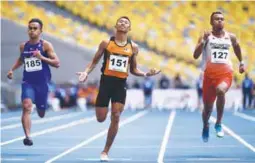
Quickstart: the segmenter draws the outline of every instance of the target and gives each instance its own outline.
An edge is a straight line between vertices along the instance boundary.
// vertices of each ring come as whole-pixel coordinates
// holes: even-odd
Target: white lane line
[[[237,161],[242,159],[239,158],[188,158],[185,160],[190,161]]]
[[[19,116],[15,117],[5,118],[3,120],[1,117],[1,122],[6,122],[16,120],[20,120],[21,118],[21,116]],[[31,114],[31,116],[32,116],[32,115]]]
[[[248,148],[252,151],[255,152],[255,147],[254,147],[250,144],[247,142],[237,134],[225,125],[223,124],[222,123],[223,130],[224,130],[230,135],[242,144]],[[211,115],[210,120],[214,123],[216,123],[216,118],[212,116]]]
[[[1,161],[26,161],[26,159],[24,158],[0,158]]]
[[[169,138],[171,130],[173,123],[176,113],[175,111],[172,111],[169,116],[169,118],[168,123],[166,127],[165,132],[161,146],[157,161],[159,163],[163,163],[164,156],[166,148]]]
[[[84,146],[107,134],[108,130],[109,129],[106,129],[97,134],[91,137],[90,138],[85,140],[73,147],[52,158],[51,158],[44,163],[51,163],[64,156]],[[145,111],[138,113],[120,122],[119,127],[120,128],[127,124],[132,122],[138,119],[148,113],[148,111]]]
[[[31,134],[31,137],[34,137],[49,133],[55,132],[60,130],[68,128],[82,124],[90,122],[97,119],[96,118],[94,115],[93,117],[80,119],[80,120],[73,121],[69,123],[62,125],[50,128]],[[13,143],[17,141],[21,140],[25,138],[25,136],[21,136],[23,137],[19,137],[8,141],[2,142],[1,142],[0,146],[1,146]]]
[[[1,122],[15,121],[20,120],[21,120],[21,116],[22,112],[20,112],[20,116],[13,117],[7,118],[2,118],[4,114],[2,114],[1,118]],[[37,115],[38,114],[33,112],[31,115],[31,117],[36,117]],[[66,113],[65,113],[62,115],[66,114],[70,114],[73,112],[68,112]]]
[[[109,161],[119,161],[117,162],[122,161],[120,162],[125,161],[130,161],[133,159],[131,158],[109,158]],[[100,161],[100,159],[98,158],[76,158],[77,160],[88,161]]]
[[[11,117],[7,118],[2,118],[4,114],[2,114],[1,118],[1,122],[5,122],[14,121],[21,120],[21,116],[22,112],[20,112],[20,116]],[[31,117],[35,117],[37,114],[36,113],[32,113],[31,116]]]
[[[34,125],[35,124],[41,124],[49,122],[57,121],[58,120],[65,119],[77,116],[83,113],[70,113],[68,114],[60,115],[52,117],[42,119],[36,120],[32,120],[32,124]],[[17,128],[22,126],[22,123],[17,123],[15,124],[4,126],[1,128],[0,129],[1,130],[12,129]]]
[[[243,113],[237,112],[236,112],[233,114],[247,120],[254,121],[255,123],[255,117],[251,116],[248,115]]]

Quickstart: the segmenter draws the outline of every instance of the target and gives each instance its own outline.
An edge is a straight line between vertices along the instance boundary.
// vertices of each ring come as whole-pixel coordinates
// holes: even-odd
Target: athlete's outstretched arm
[[[242,63],[242,57],[240,45],[238,41],[237,40],[236,36],[234,34],[230,34],[230,36],[232,44],[235,54],[237,57],[240,63],[241,61]]]
[[[16,61],[12,67],[8,72],[7,77],[10,79],[14,78],[13,77],[13,71],[19,68],[23,63],[20,55],[19,57]],[[20,53],[22,53],[23,52],[25,43],[22,43],[20,46]]]
[[[202,52],[204,43],[203,41],[203,37],[201,35],[198,40],[198,42],[196,46],[195,50],[193,54],[194,59],[198,59],[200,56]]]
[[[80,82],[84,82],[87,78],[88,74],[94,69],[98,62],[101,58],[105,49],[106,49],[109,41],[105,40],[103,40],[100,44],[96,53],[95,54],[95,55],[92,61],[86,68],[84,72],[78,72],[75,74],[79,75],[79,80]]]
[[[20,56],[19,57],[16,61],[14,65],[12,66],[11,70],[13,71],[19,68],[23,63]]]
[[[95,54],[95,55],[91,63],[86,67],[85,72],[88,74],[94,69],[98,62],[101,58],[105,49],[106,49],[108,42],[109,41],[103,40],[100,44],[96,53]]]
[[[138,70],[136,58],[138,54],[139,51],[138,46],[138,45],[134,43],[132,44],[133,46],[133,55],[131,59],[130,70],[131,74],[135,75],[136,76],[152,76],[157,74],[161,72],[160,70],[152,69],[148,72],[146,73],[142,71],[139,68]]]
[[[231,33],[230,32],[230,36],[231,40],[235,55],[236,55],[240,63],[239,68],[239,72],[242,73],[244,72],[244,64],[242,58],[241,48],[239,43],[235,35]]]
[[[203,35],[199,37],[197,45],[193,54],[194,59],[198,59],[200,56],[202,52],[203,48],[204,45],[208,38],[211,33],[210,31],[205,31]]]

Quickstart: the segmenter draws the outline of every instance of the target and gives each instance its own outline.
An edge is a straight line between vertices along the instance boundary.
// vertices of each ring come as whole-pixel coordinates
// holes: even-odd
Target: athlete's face
[[[213,14],[212,22],[212,26],[217,29],[221,29],[220,30],[224,28],[224,16],[221,14],[215,14],[214,16]]]
[[[28,28],[28,34],[31,39],[34,39],[39,37],[42,31],[41,28],[40,24],[36,22],[31,22],[33,23],[29,23]]]
[[[115,27],[116,27],[116,30],[120,32],[128,32],[130,29],[130,25],[131,25],[129,20],[125,18],[122,18],[118,20]]]

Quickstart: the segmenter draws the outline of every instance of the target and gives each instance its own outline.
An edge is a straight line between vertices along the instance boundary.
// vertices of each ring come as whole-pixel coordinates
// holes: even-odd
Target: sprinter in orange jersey
[[[100,157],[101,161],[109,161],[108,153],[116,135],[118,130],[119,124],[120,115],[123,111],[126,97],[126,80],[128,76],[128,69],[134,75],[143,77],[148,76],[152,76],[161,72],[159,70],[151,69],[148,73],[143,72],[137,68],[137,63],[136,58],[138,54],[138,46],[128,38],[128,35],[127,35],[131,28],[131,23],[128,17],[124,16],[118,19],[115,26],[116,30],[115,36],[110,38],[110,40],[103,40],[99,46],[97,51],[91,64],[88,65],[84,72],[77,72],[80,82],[84,82],[87,78],[89,73],[93,70],[100,59],[103,55],[104,60],[103,65],[101,70],[102,72],[99,91],[96,102],[96,116],[99,123],[105,121],[108,111],[108,106],[110,99],[112,104],[111,113],[111,123],[108,132],[106,144],[102,152]]]
[[[216,104],[217,110],[217,120],[215,125],[216,135],[219,137],[223,137],[224,133],[221,125],[224,107],[225,101],[225,93],[227,92],[231,85],[233,75],[233,71],[232,66],[230,59],[230,48],[232,44],[236,56],[240,62],[239,67],[239,72],[242,73],[244,72],[244,64],[242,60],[241,49],[239,44],[235,35],[224,30],[224,15],[220,12],[213,12],[210,19],[210,23],[212,26],[212,31],[208,31],[203,34],[199,39],[193,55],[196,60],[202,54],[204,65],[203,95],[204,109],[202,115],[203,122],[203,126],[202,137],[204,142],[208,142],[209,136],[209,119],[213,108],[214,102],[217,96]]]

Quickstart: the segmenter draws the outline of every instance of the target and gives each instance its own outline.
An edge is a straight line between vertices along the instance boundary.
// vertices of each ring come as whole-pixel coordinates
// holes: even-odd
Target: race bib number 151
[[[42,70],[42,63],[40,59],[33,57],[31,58],[25,58],[25,69],[27,72],[31,72],[38,71]]]
[[[111,55],[110,54],[109,70],[121,72],[127,72],[128,62],[128,57],[123,56]]]

